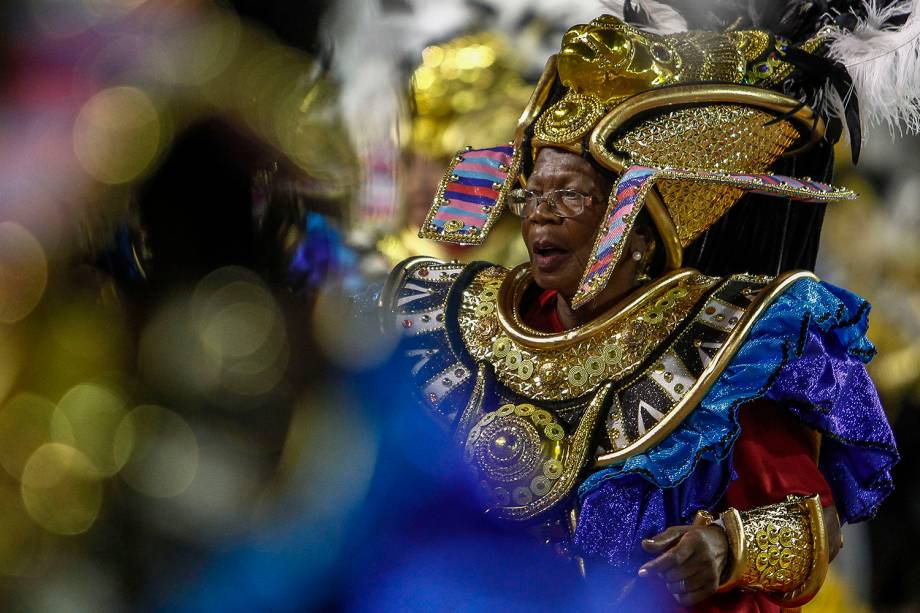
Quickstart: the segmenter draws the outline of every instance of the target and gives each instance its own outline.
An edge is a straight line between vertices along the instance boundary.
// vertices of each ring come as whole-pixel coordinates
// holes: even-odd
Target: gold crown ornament
[[[820,35],[797,47],[767,31],[747,30],[722,33],[698,31],[659,35],[641,31],[613,16],[604,15],[585,25],[576,25],[564,35],[560,52],[550,58],[518,124],[514,141],[504,146],[459,152],[451,161],[419,236],[468,245],[480,243],[501,214],[508,191],[524,181],[525,156],[532,161],[542,147],[553,147],[589,156],[618,177],[595,238],[594,249],[571,305],[576,309],[602,291],[622,253],[624,241],[642,208],[648,211],[664,241],[667,268],[680,268],[683,249],[725,214],[744,192],[756,192],[809,202],[827,202],[855,198],[853,192],[812,181],[767,173],[779,157],[799,154],[824,138],[825,121],[801,101],[776,91],[795,69],[784,57],[787,51],[812,52],[822,44]]]

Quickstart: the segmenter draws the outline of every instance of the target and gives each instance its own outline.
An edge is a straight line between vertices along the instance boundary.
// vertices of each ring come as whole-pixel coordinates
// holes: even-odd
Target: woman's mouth
[[[568,251],[560,246],[549,241],[538,241],[533,245],[532,256],[534,266],[544,271],[549,271],[559,267],[568,255]]]

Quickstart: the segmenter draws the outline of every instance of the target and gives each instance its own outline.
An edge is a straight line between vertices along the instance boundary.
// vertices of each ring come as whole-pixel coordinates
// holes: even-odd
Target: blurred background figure
[[[511,138],[492,129],[514,123],[551,47],[571,24],[590,20],[603,9],[598,2],[409,1],[22,0],[0,4],[0,468],[0,599],[4,610],[31,612],[376,610],[603,609],[608,600],[565,575],[550,552],[532,548],[480,516],[463,474],[455,469],[438,430],[418,417],[385,364],[394,339],[376,337],[377,322],[350,316],[334,289],[355,293],[403,257],[435,248],[414,238],[444,165],[457,149]],[[858,172],[847,171],[836,180],[863,193],[860,206],[829,211],[819,273],[862,294],[876,305],[872,329],[881,353],[872,367],[905,455],[894,474],[899,489],[872,524],[842,597],[882,611],[920,608],[920,565],[913,553],[920,544],[916,445],[920,340],[918,146],[916,136],[889,145],[884,134],[865,149]],[[484,251],[427,252],[440,257],[516,263],[526,257],[495,236]]]
[[[568,3],[511,1],[507,2],[454,0],[436,4],[419,0],[403,2],[365,2],[346,0],[336,3],[327,19],[330,35],[336,39],[333,70],[343,84],[343,106],[368,170],[365,195],[357,202],[356,231],[364,240],[375,244],[387,270],[412,255],[429,255],[447,260],[487,260],[512,266],[527,259],[526,251],[516,239],[520,225],[505,218],[496,230],[501,237],[477,248],[440,245],[417,237],[444,170],[452,157],[462,149],[513,137],[508,131],[522,111],[555,41],[572,23],[591,19],[600,5],[592,0]],[[370,169],[390,169],[382,177]],[[369,100],[373,100],[373,112],[368,114]]]

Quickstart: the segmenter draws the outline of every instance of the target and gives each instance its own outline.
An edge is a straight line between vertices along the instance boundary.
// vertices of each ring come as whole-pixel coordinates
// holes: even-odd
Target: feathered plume
[[[851,76],[855,92],[858,97],[863,121],[869,126],[886,125],[893,134],[920,133],[920,0],[901,0],[883,8],[869,0],[863,2],[866,16],[860,20],[852,32],[842,31],[834,32],[829,39],[828,57],[842,63]]]
[[[621,17],[626,21],[644,30],[658,34],[671,34],[685,31],[689,28],[684,17],[674,8],[656,0],[602,0],[601,4],[616,16]]]

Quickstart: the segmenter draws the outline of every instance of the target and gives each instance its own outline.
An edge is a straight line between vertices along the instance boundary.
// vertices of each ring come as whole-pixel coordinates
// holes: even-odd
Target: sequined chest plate
[[[562,334],[546,334],[531,329],[523,323],[517,305],[528,277],[517,270],[512,272],[493,266],[479,273],[464,290],[457,320],[465,346],[475,361],[488,363],[501,383],[515,393],[536,400],[564,401],[578,398],[596,389],[602,382],[619,380],[637,370],[657,347],[676,331],[691,313],[692,308],[718,280],[691,271],[679,272],[658,283],[600,326],[572,330]]]

